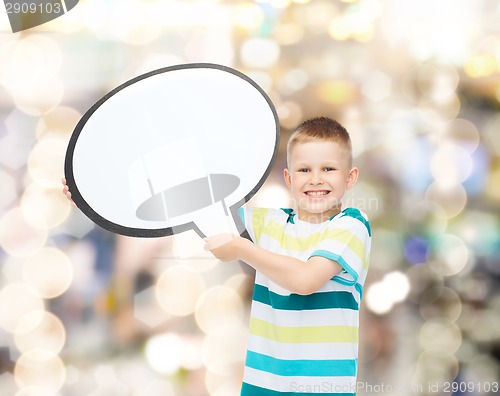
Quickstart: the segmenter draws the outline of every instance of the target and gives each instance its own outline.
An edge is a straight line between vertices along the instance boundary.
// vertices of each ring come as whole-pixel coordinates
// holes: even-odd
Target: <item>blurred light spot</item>
[[[376,1],[364,1],[350,5],[342,14],[338,14],[333,17],[328,27],[328,34],[335,40],[341,40],[354,39],[362,42],[366,42],[372,39],[374,32],[374,22],[381,14],[382,10],[380,4]]]
[[[260,7],[255,4],[249,3],[243,3],[236,6],[233,12],[231,19],[236,26],[246,29],[256,29],[261,26],[265,19],[264,11]]]
[[[17,86],[11,90],[14,102],[18,109],[30,115],[39,116],[52,110],[60,104],[63,98],[64,90],[63,82],[59,78],[53,77],[53,78],[41,81],[38,81],[29,86]]]
[[[196,302],[205,290],[205,282],[200,274],[185,266],[181,265],[176,265],[165,270],[158,280],[156,286],[156,297],[160,306],[168,313],[177,316],[185,316],[194,313]]]
[[[416,77],[416,83],[419,90],[423,95],[427,99],[434,103],[442,105],[455,101],[455,92],[459,82],[459,75],[456,69],[451,65],[443,63],[427,62],[419,66]]]
[[[364,96],[373,101],[379,101],[384,99],[390,95],[391,91],[391,87],[392,83],[391,78],[384,73],[380,71],[376,70],[368,73],[364,77],[362,82],[361,91]]]
[[[452,276],[457,274],[463,270],[467,264],[469,259],[469,250],[463,239],[451,234],[445,234],[435,238],[433,249],[438,260],[436,264],[438,266],[438,270],[445,276]]]
[[[483,194],[487,182],[491,159],[487,149],[484,145],[480,144],[476,150],[472,154],[472,169],[470,174],[463,184],[469,196],[473,197]]]
[[[394,304],[389,291],[385,289],[383,282],[376,282],[369,286],[368,290],[366,294],[366,303],[368,308],[373,312],[380,315],[388,313],[392,308]]]
[[[224,286],[227,286],[233,289],[241,296],[245,295],[249,290],[253,284],[252,280],[251,280],[249,275],[245,273],[239,273],[229,278],[224,282]]]
[[[280,82],[280,91],[285,91],[284,94],[290,94],[305,88],[309,81],[309,74],[303,69],[298,68],[294,68],[287,72],[282,78]]]
[[[183,348],[181,360],[181,366],[188,370],[196,370],[202,367],[203,365],[201,353],[202,343],[199,337],[191,337],[183,337]]]
[[[54,390],[44,386],[27,386],[29,387],[24,387],[18,391],[15,395],[16,396],[63,396],[59,393],[55,393]]]
[[[443,233],[446,229],[448,222],[445,211],[436,203],[429,201],[423,200],[409,207],[405,214],[406,218],[406,223],[405,221],[406,228],[409,234],[430,237]]]
[[[192,257],[200,259],[199,269],[196,268],[196,263],[193,267],[201,272],[203,271],[212,269],[219,261],[214,259],[212,255],[204,250],[204,245],[205,243],[194,230],[189,230],[189,231],[174,235],[170,237],[172,240],[172,246],[173,256],[177,259],[181,259],[183,260]]]
[[[168,53],[154,53],[156,54],[151,54],[144,59],[139,66],[140,67],[135,68],[130,78],[149,72],[166,67],[186,63],[183,58],[177,55]]]
[[[440,384],[453,381],[457,376],[459,368],[459,363],[457,359],[454,355],[449,354],[438,351],[425,351],[420,354],[417,363],[417,372],[414,379],[420,382],[420,385],[422,385],[429,389],[430,385],[436,383]]]
[[[241,51],[241,57],[245,66],[252,68],[261,68],[263,69],[273,67],[278,60],[280,55],[280,48],[278,44],[272,40],[260,38],[252,38],[247,40],[242,44]]]
[[[9,113],[5,120],[5,125],[7,128],[7,134],[0,137],[0,163],[14,170],[17,170],[25,166],[27,158],[36,140],[33,132],[36,127],[35,118],[25,114],[16,108]],[[23,130],[23,134],[18,132]]]
[[[407,261],[412,264],[418,264],[426,262],[429,254],[429,244],[424,238],[412,236],[407,239],[405,243],[404,250],[404,254]]]
[[[306,6],[308,7],[292,7],[291,11],[295,20],[301,25],[307,28],[308,32],[315,34],[323,34],[328,28],[330,22],[333,17],[338,14],[338,8],[336,4],[332,2],[312,2]]]
[[[202,346],[202,360],[207,369],[212,372],[221,375],[231,375],[234,371],[234,366],[240,366],[244,360],[246,348],[246,336],[247,328],[241,323],[221,327],[207,335],[204,340]]]
[[[444,283],[442,276],[431,263],[424,263],[424,264],[413,266],[409,268],[406,272],[411,285],[411,289],[408,297],[414,304],[419,304],[423,294],[429,289],[435,287],[442,287]]]
[[[276,28],[273,33],[273,37],[279,45],[284,46],[296,44],[300,42],[304,38],[305,32],[304,26],[300,24],[296,23],[280,23]]]
[[[479,132],[476,126],[470,121],[466,119],[462,119],[455,119],[446,124],[439,136],[439,143],[442,145],[447,142],[453,143],[461,147],[469,153],[473,153],[477,148],[479,144],[480,138]]]
[[[425,137],[419,136],[414,136],[418,127],[418,121],[408,115],[401,114],[401,117],[396,117],[392,118],[387,126],[388,139],[387,148],[388,154],[394,159],[388,164],[392,173],[400,182],[403,186],[411,190],[419,193],[424,191],[432,181],[432,175],[429,168],[429,163],[431,160],[431,146],[429,141]]]
[[[156,288],[153,286],[135,294],[134,299],[134,317],[138,320],[150,327],[153,328],[167,321],[170,317],[170,315],[166,313],[164,309],[161,308],[156,297]]]
[[[73,108],[65,106],[59,106],[51,111],[42,115],[39,120],[36,129],[36,137],[39,139],[49,134],[55,134],[69,139],[69,137],[76,126],[82,115],[80,112]]]
[[[355,102],[357,98],[357,88],[351,82],[338,80],[339,81],[330,81],[326,82],[319,86],[318,91],[319,98],[324,101],[330,104],[336,105],[349,104]]]
[[[14,334],[19,323],[23,316],[33,311],[39,311],[44,309],[44,301],[36,295],[31,288],[21,283],[10,283],[0,290],[0,326],[4,329]]]
[[[393,308],[394,304],[401,302],[406,299],[410,290],[410,284],[407,276],[399,271],[394,271],[385,275],[381,281],[371,284],[367,292],[366,298],[368,308],[373,312],[377,314],[384,314],[388,312]]]
[[[194,35],[185,48],[184,53],[187,60],[195,62],[204,61],[211,62],[216,61],[223,64],[232,64],[235,54],[233,44],[231,40],[230,29],[228,26],[222,25],[218,27],[198,35]]]
[[[436,180],[436,182],[445,187],[451,187],[457,184],[464,182],[471,173],[473,164],[472,159],[468,151],[456,144],[450,143],[445,143],[436,151],[431,160],[430,168],[432,174]]]
[[[500,186],[500,163],[493,166],[490,172],[489,172],[486,186],[485,191],[487,197],[491,200],[498,202],[500,202],[500,188],[497,187]]]
[[[371,255],[370,264],[371,268],[379,269],[385,272],[393,269],[400,265],[400,263],[403,257],[403,239],[401,233],[385,228],[379,227],[377,230],[377,238],[373,238],[371,250]]]
[[[65,366],[61,359],[50,352],[40,349],[34,349],[23,354],[17,361],[14,370],[14,374],[16,381],[20,387],[38,386],[48,388],[54,393],[61,389],[65,380]]]
[[[73,269],[72,264],[68,256],[62,251],[56,248],[50,247],[44,247],[26,259],[23,270],[23,276],[24,282],[30,286],[44,299],[49,299],[57,297],[64,293],[70,286],[73,280]]]
[[[4,47],[5,55],[3,66],[0,70],[0,83],[4,85],[8,91],[12,94],[20,91],[29,92],[30,88],[35,87],[57,75],[62,64],[62,52],[56,41],[46,35],[26,35],[23,39],[14,41],[9,45]],[[50,89],[44,93],[50,95]]]
[[[487,383],[496,384],[498,381],[498,373],[500,369],[500,366],[497,360],[490,354],[485,353],[481,353],[473,358],[467,365],[471,377],[483,384]]]
[[[253,206],[268,207],[290,207],[290,198],[289,194],[288,189],[281,184],[274,183],[268,182],[258,191],[249,203],[249,205]]]
[[[430,185],[425,194],[426,199],[437,204],[441,207],[448,218],[454,217],[463,211],[467,202],[467,194],[464,188],[461,184],[453,185],[445,185],[435,182]]]
[[[303,115],[301,107],[295,102],[291,101],[285,101],[277,107],[277,111],[281,126],[287,129],[292,129],[298,125],[302,119]]]
[[[498,339],[498,329],[500,325],[500,316],[498,312],[487,309],[476,309],[473,319],[467,331],[467,333],[474,342],[486,345],[495,343]]]
[[[156,11],[159,11],[155,8],[155,3],[141,3],[136,0],[131,0],[123,3],[119,8],[113,8],[113,14],[110,20],[109,28],[115,38],[131,45],[144,45],[149,43],[158,37],[161,32],[161,27],[158,22],[158,15]]]
[[[486,280],[479,277],[467,277],[463,279],[463,283],[461,286],[461,291],[467,301],[468,300],[475,302],[483,302],[486,298],[490,292],[491,288]]]
[[[437,286],[429,289],[423,294],[420,300],[420,312],[423,319],[428,320],[442,318],[454,322],[460,317],[462,310],[462,303],[459,295],[452,288]]]
[[[426,351],[437,351],[445,354],[452,355],[457,351],[461,344],[462,340],[462,334],[458,325],[450,321],[442,319],[433,319],[424,323],[420,330],[419,338],[421,347]]]
[[[383,192],[378,185],[362,181],[360,181],[356,184],[356,188],[348,190],[342,199],[342,205],[346,207],[354,207],[368,214],[370,218],[376,218],[384,212],[383,204],[384,200],[382,194]]]
[[[40,348],[55,356],[61,352],[66,340],[66,331],[60,319],[51,313],[44,311],[31,311],[20,318],[16,327],[14,335],[14,340],[16,345],[20,352],[24,353],[30,350]]]
[[[183,348],[182,340],[176,333],[166,333],[151,337],[146,343],[144,352],[148,363],[154,370],[163,375],[175,374],[179,369],[181,364]]]
[[[198,325],[203,332],[208,333],[216,330],[221,327],[232,326],[236,323],[240,323],[243,313],[243,303],[238,293],[233,289],[227,286],[220,285],[212,287],[202,294],[196,305],[195,318]]]
[[[128,386],[117,377],[116,372],[114,367],[109,365],[99,365],[94,372],[94,377],[98,384],[96,390],[90,394],[90,396],[99,395],[109,394],[111,388],[113,394],[117,395],[122,396],[128,395],[130,390]]]
[[[500,220],[496,214],[477,210],[469,210],[462,214],[453,224],[449,231],[461,238],[464,242],[476,255],[485,256],[492,255],[500,243]]]
[[[3,275],[3,279],[5,283],[22,283],[22,275],[23,261],[24,259],[11,256],[7,256],[5,260],[3,261],[1,271],[1,275]]]
[[[498,139],[498,131],[500,128],[500,115],[496,114],[492,114],[487,121],[482,129],[482,137],[484,140],[486,146],[491,150],[493,154],[500,156],[500,139]]]
[[[30,153],[27,163],[28,171],[30,175],[36,183],[43,187],[50,188],[61,188],[61,176],[63,172],[62,167],[64,163],[65,156],[67,145],[65,139],[51,135],[40,140]]]
[[[387,289],[391,290],[392,295],[392,299],[394,303],[401,302],[405,300],[410,290],[410,284],[407,276],[401,272],[397,271],[393,271],[385,275],[383,279],[383,283]]]
[[[236,395],[240,393],[241,385],[241,374],[236,368],[231,375],[220,375],[209,370],[206,370],[205,375],[205,384],[206,390],[210,396],[232,396]]]
[[[27,222],[20,208],[14,208],[3,215],[0,219],[0,246],[9,254],[16,257],[26,257],[32,255],[46,243],[47,237],[47,230],[34,227],[34,226]]]
[[[271,89],[273,85],[273,80],[271,76],[267,73],[263,71],[248,71],[244,73],[257,83],[263,90],[269,94],[269,92]],[[274,102],[275,104],[278,102]]]
[[[495,73],[497,63],[495,58],[493,55],[485,54],[476,54],[466,61],[464,65],[464,70],[468,76],[474,78],[478,78],[490,76],[491,74]]]
[[[273,7],[282,9],[287,7],[290,5],[291,1],[292,0],[267,0],[266,2],[270,4]]]
[[[174,387],[171,382],[164,379],[157,378],[147,383],[143,384],[139,387],[135,388],[130,396],[176,396],[176,393]]]
[[[31,223],[34,227],[50,229],[59,225],[65,221],[69,215],[71,208],[71,204],[61,192],[62,188],[54,189],[46,189],[34,183],[26,188],[22,196],[20,206],[25,219]]]
[[[16,182],[13,176],[4,170],[0,169],[0,184],[2,187],[2,194],[0,194],[0,216],[10,204],[12,204],[17,196],[16,186]]]

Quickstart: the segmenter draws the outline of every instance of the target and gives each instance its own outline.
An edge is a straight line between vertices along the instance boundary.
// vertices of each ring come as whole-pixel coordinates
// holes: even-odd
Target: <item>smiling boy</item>
[[[355,185],[359,172],[352,164],[352,149],[349,133],[337,122],[324,116],[303,122],[289,139],[287,150],[287,167],[284,171],[285,182],[290,190],[295,209],[241,208],[240,214],[252,241],[236,236],[221,235],[207,238],[205,248],[224,261],[242,260],[255,268],[256,273],[249,332],[249,340],[241,396],[285,396],[314,394],[352,396],[356,394],[359,308],[363,286],[367,273],[371,239],[370,226],[366,215],[354,208],[342,208],[342,199],[346,191]]]

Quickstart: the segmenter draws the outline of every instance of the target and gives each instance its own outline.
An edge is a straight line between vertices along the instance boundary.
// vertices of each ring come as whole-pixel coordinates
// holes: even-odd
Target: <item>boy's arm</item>
[[[288,256],[278,254],[267,251],[255,245],[250,241],[244,238],[237,236],[230,236],[226,234],[206,239],[205,249],[210,251],[218,258],[223,261],[229,261],[240,260],[244,261],[255,269],[263,274],[277,284],[289,290],[294,293],[305,295],[312,294],[320,288],[329,280],[343,269],[337,262],[326,258],[317,256],[311,257],[307,262]]]

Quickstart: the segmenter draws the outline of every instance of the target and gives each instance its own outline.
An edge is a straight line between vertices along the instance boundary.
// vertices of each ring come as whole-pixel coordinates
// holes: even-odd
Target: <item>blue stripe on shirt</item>
[[[356,376],[357,359],[331,360],[297,360],[279,359],[252,351],[247,351],[246,366],[258,370],[282,376],[306,376],[317,377]]]

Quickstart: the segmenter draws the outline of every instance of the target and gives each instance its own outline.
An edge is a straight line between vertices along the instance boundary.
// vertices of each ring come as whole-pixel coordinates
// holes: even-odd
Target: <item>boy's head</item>
[[[293,134],[289,138],[287,146],[287,166],[290,167],[293,148],[294,148],[296,144],[314,141],[325,141],[336,142],[343,149],[347,166],[350,170],[352,166],[352,146],[349,134],[343,126],[335,120],[325,117],[317,117],[305,121],[298,126]]]
[[[341,210],[342,199],[346,191],[355,185],[358,177],[358,169],[352,166],[352,149],[350,137],[345,128],[336,121],[325,117],[319,117],[303,122],[290,137],[287,148],[287,167],[284,171],[284,178],[287,185],[290,189],[293,200],[298,209],[298,218],[313,223],[326,221]]]

